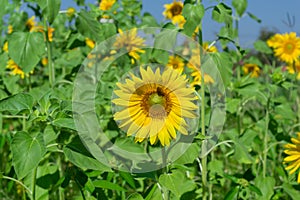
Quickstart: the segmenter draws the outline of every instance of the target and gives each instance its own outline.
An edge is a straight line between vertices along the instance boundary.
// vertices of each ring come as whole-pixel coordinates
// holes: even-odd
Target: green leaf
[[[103,164],[99,161],[93,158],[91,155],[87,150],[83,144],[78,136],[75,136],[77,137],[73,138],[72,142],[67,145],[63,150],[66,157],[75,165],[83,169],[90,169],[103,171],[110,172],[111,170],[109,167]]]
[[[76,130],[75,124],[73,119],[71,118],[60,118],[53,120],[52,123],[55,127],[56,126],[63,128],[68,128],[74,130]]]
[[[15,63],[19,65],[25,73],[29,73],[37,64],[45,53],[45,44],[43,34],[39,32],[13,32],[8,38],[8,43],[9,55],[15,62]]]
[[[15,115],[22,111],[26,110],[30,111],[32,109],[33,105],[33,99],[31,95],[24,93],[21,93],[14,95],[1,100],[0,101],[0,112],[7,111],[14,115]]]
[[[156,21],[155,17],[154,17],[149,13],[146,12],[146,14],[145,12],[142,18],[142,23],[139,25],[142,27],[157,27],[158,25],[157,21]]]
[[[102,29],[101,31],[100,23],[87,12],[87,11],[82,10],[78,13],[78,17],[76,19],[76,27],[80,33],[84,36],[94,40],[98,41],[101,39],[101,35]]]
[[[298,200],[300,196],[300,191],[293,188],[290,184],[285,183],[284,182],[282,186],[284,191],[294,200]]]
[[[180,196],[186,192],[194,190],[195,186],[195,184],[192,180],[188,180],[185,175],[185,174],[178,170],[174,171],[170,174],[162,174],[159,178],[159,183],[166,188],[172,192],[176,197],[180,198]]]
[[[204,7],[202,4],[198,4],[194,5],[188,3],[186,4],[185,4],[183,8],[182,15],[186,18],[186,22],[184,25],[184,31],[188,36],[192,36],[196,28],[200,23],[202,18],[203,18],[205,10],[204,11]]]
[[[246,13],[249,15],[250,19],[251,18],[259,23],[261,23],[261,19],[260,19],[253,14],[249,12]]]
[[[223,3],[221,3],[214,7],[214,8],[212,12],[212,16],[213,20],[214,20],[220,23],[225,23],[223,22],[229,23],[232,19],[232,9],[225,4]]]
[[[134,193],[130,195],[126,198],[129,200],[144,200],[143,196],[141,194],[137,193]]]
[[[271,48],[269,47],[268,46],[265,41],[258,40],[254,42],[254,47],[257,51],[268,54],[272,54],[273,52]]]
[[[226,194],[226,195],[224,199],[225,200],[231,200],[236,199],[237,196],[239,191],[239,187],[237,186],[233,188]]]
[[[176,29],[165,29],[165,30],[156,35],[154,43],[154,49],[165,50],[165,51],[172,50],[176,42],[176,39],[178,32]]]
[[[129,173],[120,171],[119,173],[122,178],[133,188],[136,188],[134,180],[131,174]]]
[[[240,163],[249,164],[253,163],[253,159],[249,153],[247,148],[239,141],[235,143],[235,155],[234,153],[235,160],[236,160]]]
[[[110,181],[104,180],[97,180],[93,182],[93,183],[96,188],[100,188],[114,190],[121,191],[125,191],[127,190],[123,188],[117,184],[109,182]]]
[[[43,139],[42,134],[39,134],[36,136],[29,135],[27,132],[21,131],[22,132],[17,132],[15,136],[13,138],[11,146],[12,154],[12,160],[18,179],[22,179],[23,178],[34,169],[36,168],[46,152],[46,147],[45,147]]]
[[[232,4],[233,6],[236,10],[239,16],[242,16],[245,11],[247,7],[248,2],[246,1],[248,0],[232,0]]]
[[[42,9],[44,14],[46,15],[47,19],[51,25],[52,23],[56,17],[60,9],[61,1],[62,0],[38,0],[38,4],[41,8]]]
[[[193,163],[198,156],[199,156],[200,148],[197,144],[193,143],[187,148],[185,143],[181,143],[177,145],[181,145],[182,148],[179,148],[183,150],[179,152],[185,152],[174,162],[177,164],[184,164]],[[171,151],[169,155],[169,157],[176,156],[178,153],[178,148],[177,149],[176,147],[176,151]],[[176,155],[173,155],[174,154]]]
[[[255,199],[260,200],[271,199],[271,198],[274,193],[275,181],[273,177],[267,177],[263,178],[260,174],[255,180],[255,186],[261,190],[262,196],[260,196],[257,198]]]

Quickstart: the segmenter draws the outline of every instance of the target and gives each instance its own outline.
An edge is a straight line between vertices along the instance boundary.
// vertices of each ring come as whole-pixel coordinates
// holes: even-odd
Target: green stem
[[[28,191],[29,194],[32,195],[32,191],[25,185],[20,181],[16,179],[6,176],[2,176],[2,179],[6,179],[11,180],[19,184]]]
[[[59,173],[60,177],[63,177],[63,171],[61,161],[61,156],[59,155],[58,154],[57,163],[59,169]],[[63,200],[65,199],[64,192],[63,188],[61,187],[59,187],[59,200]]]
[[[264,144],[263,159],[263,177],[266,177],[267,160],[268,146],[268,132],[269,116],[269,112],[267,107],[266,110],[266,119],[264,139]]]
[[[3,118],[23,118],[27,119],[27,116],[21,115],[2,115]]]
[[[36,182],[37,170],[37,166],[34,170],[33,178],[32,182],[33,180],[32,185],[32,199],[35,200],[36,198]]]
[[[23,114],[22,123],[22,128],[24,132],[26,129],[26,118],[25,114]]]
[[[167,156],[166,152],[165,147],[162,147],[161,149],[162,155],[162,159],[163,173],[166,174],[168,173],[167,160]],[[168,200],[169,198],[169,193],[168,189],[164,188],[163,189],[163,198],[164,200]]]

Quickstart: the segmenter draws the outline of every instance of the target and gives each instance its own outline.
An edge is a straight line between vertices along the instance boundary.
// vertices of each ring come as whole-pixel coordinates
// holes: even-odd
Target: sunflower
[[[200,70],[195,69],[191,74],[192,78],[193,76],[193,81],[191,82],[191,86],[196,87],[194,86],[199,85],[200,87],[202,79],[202,74]],[[209,75],[205,73],[204,74],[204,82],[205,84],[209,84],[214,83],[214,82],[213,78]]]
[[[203,48],[205,52],[212,53],[214,53],[218,51],[216,47],[212,45],[208,45],[210,44],[208,42],[204,42],[203,44]]]
[[[288,155],[285,157],[283,162],[284,164],[289,163],[289,165],[285,167],[286,170],[290,170],[288,174],[292,174],[296,172],[300,167],[300,132],[298,132],[297,135],[299,137],[295,138],[291,138],[291,141],[292,143],[287,144],[283,147],[287,150],[284,150],[284,153]],[[300,183],[300,173],[298,173],[298,175],[297,182]]]
[[[267,43],[269,46],[274,48],[275,56],[279,58],[281,60],[288,63],[292,63],[298,59],[300,55],[300,38],[297,37],[295,32],[291,32],[290,34],[286,33],[286,34],[279,35],[281,34],[277,34],[268,40]]]
[[[247,63],[248,64],[244,64],[242,68],[244,73],[247,75],[247,74],[251,73],[251,75],[249,76],[254,77],[258,77],[260,73],[260,69],[257,64],[253,64]]]
[[[115,4],[116,0],[101,0],[99,7],[100,10],[106,11],[110,9],[111,9],[111,7]]]
[[[146,69],[140,68],[141,79],[131,73],[131,78],[127,78],[124,83],[117,82],[118,89],[114,90],[114,93],[119,97],[111,101],[115,104],[122,107],[122,109],[114,114],[114,119],[119,122],[119,127],[123,130],[127,132],[127,136],[135,135],[135,142],[141,142],[150,137],[150,144],[154,144],[159,140],[162,146],[169,145],[171,140],[176,138],[176,132],[186,135],[188,134],[188,129],[187,118],[196,118],[198,106],[194,102],[197,98],[192,88],[187,87],[187,81],[186,77],[179,74],[174,70],[166,67],[162,74],[159,68],[154,71],[149,67]]]
[[[297,73],[297,78],[299,81],[300,77],[300,61],[298,58],[294,63],[290,63],[287,67],[287,69],[290,74],[294,74]]]
[[[8,52],[8,42],[6,41],[3,46],[2,49],[4,52]]]
[[[20,75],[20,76],[23,80],[25,76],[25,74],[19,66],[11,59],[9,60],[8,60],[6,68],[13,70],[11,72],[12,75]]]
[[[183,3],[182,2],[174,1],[174,2],[170,4],[166,4],[164,5],[165,9],[165,12],[164,10],[163,14],[166,18],[171,20],[174,25],[179,24],[177,25],[181,28],[183,28],[183,26],[186,21],[182,14],[183,7]]]
[[[165,8],[165,12],[164,10],[163,14],[167,19],[173,20],[174,17],[182,14],[183,7],[183,3],[181,2],[174,1],[173,3],[169,4],[165,4],[164,6]]]
[[[66,14],[69,18],[73,17],[76,11],[75,8],[71,7],[69,7],[66,12]]]
[[[145,40],[137,35],[137,29],[135,28],[133,29],[129,30],[131,31],[123,32],[120,28],[119,31],[120,35],[116,38],[116,40],[114,44],[115,47],[119,49],[120,48],[126,48],[126,49],[129,53],[128,52],[129,56],[130,56],[136,60],[138,60],[140,59],[140,55],[137,53],[143,53],[146,51],[141,49],[141,47],[145,46],[144,44]]]
[[[13,26],[12,25],[8,25],[8,29],[7,33],[10,34],[13,32]]]
[[[178,56],[169,56],[169,60],[166,66],[169,67],[173,68],[175,70],[180,74],[183,72],[184,67],[184,63],[183,59]]]
[[[35,16],[33,16],[27,20],[25,24],[26,26],[29,30],[30,31],[32,31],[36,25]]]

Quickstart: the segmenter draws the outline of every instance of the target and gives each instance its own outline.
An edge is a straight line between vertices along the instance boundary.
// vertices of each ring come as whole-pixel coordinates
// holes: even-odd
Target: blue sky
[[[240,21],[239,27],[240,44],[245,47],[251,47],[253,43],[257,38],[259,34],[260,28],[267,27],[273,29],[281,33],[295,31],[299,36],[300,32],[300,0],[248,0],[248,6],[246,11],[248,11],[255,15],[263,21],[258,23],[247,16],[244,16]],[[162,14],[164,9],[163,5],[169,3],[173,2],[173,0],[143,0],[143,12],[148,12],[152,14],[159,22],[165,19]],[[211,18],[211,12],[207,12],[203,19],[203,34],[204,40],[210,41],[215,39],[217,33],[221,26],[221,25],[215,22]],[[285,20],[287,23],[287,12],[291,16],[295,16],[295,26],[292,28],[288,27],[284,22]],[[75,6],[73,0],[63,0],[62,9],[66,9],[70,6]],[[216,5],[218,1],[214,0],[202,0],[204,7],[208,7],[214,5]],[[85,3],[94,3],[98,1],[92,0],[86,0]],[[231,0],[225,0],[224,3],[231,5]]]

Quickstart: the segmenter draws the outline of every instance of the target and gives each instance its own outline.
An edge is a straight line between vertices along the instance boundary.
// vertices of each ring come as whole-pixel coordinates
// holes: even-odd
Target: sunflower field
[[[71,0],[73,7],[62,9],[63,0],[0,0],[0,48],[0,199],[61,200],[67,199],[74,200],[119,199],[138,200],[247,199],[263,200],[272,199],[300,199],[300,39],[295,32],[269,32],[255,41],[252,48],[245,48],[240,44],[239,23],[245,16],[259,24],[261,20],[247,9],[248,0],[214,1],[208,6],[206,1],[196,0],[171,0],[164,5],[164,10],[161,14],[164,20],[158,21],[152,14],[142,11],[143,0],[101,0],[91,3],[84,0]],[[207,15],[220,26],[213,41],[203,41],[203,35],[206,31],[203,20]]]

